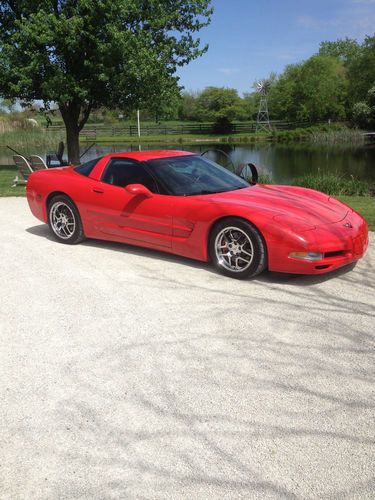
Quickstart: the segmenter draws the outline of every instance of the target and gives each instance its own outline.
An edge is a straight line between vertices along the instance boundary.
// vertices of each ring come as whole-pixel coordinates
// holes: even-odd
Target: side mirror
[[[149,189],[145,186],[141,184],[130,184],[125,187],[126,191],[134,196],[142,196],[148,198],[152,197],[153,195]]]

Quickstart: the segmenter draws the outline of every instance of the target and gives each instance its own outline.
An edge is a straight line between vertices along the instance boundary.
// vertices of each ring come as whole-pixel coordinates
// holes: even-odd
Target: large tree
[[[244,113],[241,100],[236,89],[220,87],[212,87],[212,86],[204,89],[198,96],[196,104],[196,115],[198,120],[202,121],[206,120],[211,121],[216,120],[221,117],[225,117],[231,120],[238,118]]]
[[[269,106],[273,116],[283,119],[288,119],[292,121],[309,121],[313,122],[328,119],[341,119],[345,117],[345,105],[347,94],[347,82],[343,65],[339,59],[327,56],[315,55],[302,63],[287,66],[284,72],[273,85],[269,93]]]
[[[129,109],[140,106],[157,107],[177,90],[176,68],[201,55],[207,49],[194,34],[210,22],[210,0],[9,0],[0,2],[0,95],[7,98],[18,98],[26,102],[41,99],[47,104],[52,102],[57,103],[66,127],[69,160],[76,163],[79,159],[79,133],[86,123],[91,111],[99,106],[118,107]]]
[[[368,91],[375,85],[375,35],[373,36],[366,36],[359,53],[357,57],[350,62],[349,69],[350,91],[352,102],[367,100]]]
[[[351,39],[347,37],[344,39],[339,39],[335,41],[327,41],[321,42],[319,51],[319,55],[333,57],[340,59],[343,63],[348,64],[359,55],[361,48],[359,43],[355,39]]]

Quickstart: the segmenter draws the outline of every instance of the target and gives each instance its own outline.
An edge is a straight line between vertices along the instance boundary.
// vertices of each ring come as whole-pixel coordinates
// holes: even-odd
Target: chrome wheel
[[[238,227],[230,226],[220,230],[215,239],[214,247],[218,264],[228,271],[240,273],[248,269],[251,264],[252,264],[254,256],[254,248],[251,239],[247,233]]]
[[[50,209],[50,223],[53,230],[56,235],[60,238],[66,240],[71,238],[75,231],[76,227],[76,219],[74,214],[71,208],[64,202],[58,201],[53,204]]]

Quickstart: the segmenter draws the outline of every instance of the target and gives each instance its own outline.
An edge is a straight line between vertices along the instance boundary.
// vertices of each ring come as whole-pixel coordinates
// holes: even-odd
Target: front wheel
[[[52,231],[55,238],[60,242],[66,244],[75,244],[84,240],[85,238],[79,212],[71,200],[66,196],[62,195],[58,195],[53,197],[48,206],[48,220],[49,226]]]
[[[234,218],[227,218],[217,224],[210,235],[209,248],[209,253],[214,265],[219,272],[227,276],[238,279],[243,279],[255,276],[263,271],[267,265],[266,247],[262,237],[257,229],[251,224],[245,220]]]

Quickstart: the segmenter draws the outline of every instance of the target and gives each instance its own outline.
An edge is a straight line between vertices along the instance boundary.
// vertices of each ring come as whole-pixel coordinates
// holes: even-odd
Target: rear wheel
[[[48,206],[48,220],[49,226],[56,240],[65,244],[75,244],[84,240],[85,238],[81,221],[78,210],[68,196],[58,195],[53,197]]]
[[[218,223],[213,230],[210,236],[209,247],[210,255],[214,265],[219,272],[227,276],[238,279],[243,279],[255,276],[263,271],[266,267],[267,263],[266,248],[261,235],[257,229],[251,224],[245,220],[234,218],[228,218]]]

